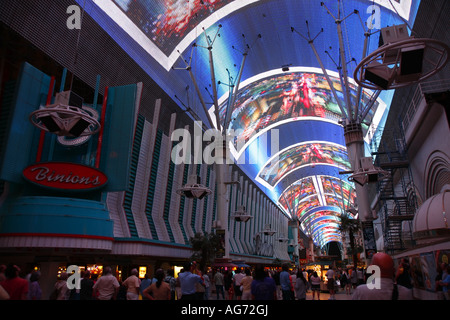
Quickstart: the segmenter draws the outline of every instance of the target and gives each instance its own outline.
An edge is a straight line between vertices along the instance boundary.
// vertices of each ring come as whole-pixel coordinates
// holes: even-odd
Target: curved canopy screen
[[[280,181],[285,176],[291,172],[307,166],[324,165],[334,166],[346,170],[350,170],[351,166],[347,154],[346,147],[335,144],[317,141],[319,142],[306,142],[291,146],[287,149],[282,151],[278,154],[262,168],[256,179],[256,180],[269,187],[275,187]]]
[[[233,109],[228,110],[227,100],[220,105],[220,115],[222,123],[224,123],[227,112],[231,112],[231,120],[227,129],[242,133],[239,137],[247,142],[258,133],[290,121],[296,121],[314,118],[317,120],[326,121],[338,124],[340,120],[344,117],[333,94],[326,78],[318,69],[301,67],[299,68],[291,68],[297,72],[287,72],[279,74],[280,70],[275,70],[279,73],[267,76],[264,74],[245,82],[253,81],[247,85],[242,85],[235,102]],[[344,100],[341,83],[337,74],[329,72],[335,76],[330,76],[333,86],[341,100]],[[351,84],[351,103],[356,103],[357,92],[355,85]],[[383,101],[377,100],[369,112],[369,118],[372,119],[374,112]],[[362,98],[364,103],[368,102],[371,95],[365,90]],[[363,130],[367,133],[368,125],[363,123]],[[243,150],[237,149],[238,154]]]
[[[351,79],[358,63],[365,56],[379,47],[380,27],[413,23],[421,0],[326,0],[322,1],[302,0],[76,0],[141,67],[176,101],[195,119],[200,119],[209,127],[215,126],[216,114],[220,117],[222,128],[239,133],[231,144],[231,151],[241,169],[290,217],[300,218],[302,231],[311,236],[317,245],[323,246],[332,241],[342,241],[339,229],[339,216],[354,205],[356,199],[353,186],[341,172],[349,170],[350,165],[343,136],[342,119],[348,119],[352,106],[357,106],[366,142],[371,140],[375,131],[382,127],[393,95],[391,91],[375,92],[360,90]],[[265,139],[265,134],[279,143],[260,148],[255,146]],[[338,37],[336,17],[340,18],[342,37]],[[250,156],[259,160],[254,162],[240,160]],[[343,74],[343,60],[348,70],[346,78]],[[238,84],[239,91],[229,90]],[[213,92],[213,81],[217,91]]]

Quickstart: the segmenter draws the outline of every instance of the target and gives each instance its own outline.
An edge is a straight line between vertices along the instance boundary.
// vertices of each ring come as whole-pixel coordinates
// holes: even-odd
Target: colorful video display
[[[339,179],[335,177],[327,176],[322,176],[320,177],[324,192],[325,193],[330,194],[334,194],[342,198],[355,200],[356,196],[355,191],[351,184],[343,180]]]
[[[335,166],[344,170],[350,170],[351,166],[348,157],[347,151],[345,147],[339,145],[323,142],[319,142],[315,143],[307,142],[292,147],[280,152],[279,156],[273,161],[269,161],[262,169],[258,175],[257,180],[261,181],[272,188],[276,186],[281,179],[287,174],[295,170],[305,166],[319,164]]]
[[[295,121],[307,117],[313,117],[338,123],[343,117],[342,113],[324,75],[319,73],[292,72],[274,75],[249,84],[239,90],[231,115],[231,119],[228,129],[239,130],[243,132],[241,139],[247,141],[261,130],[279,121],[291,119]],[[342,87],[338,77],[329,76],[339,97],[343,101]],[[355,85],[350,85],[352,103],[355,103],[357,94]],[[225,117],[227,100],[220,107],[220,115],[223,121]],[[365,91],[362,98],[365,104],[369,101],[370,97]],[[372,109],[376,110],[379,104],[377,100]],[[374,115],[372,110],[369,115]],[[362,129],[367,130],[367,126]]]
[[[313,177],[308,177],[298,181],[294,183],[286,189],[283,192],[279,199],[279,203],[286,209],[286,211],[292,212],[296,209],[300,202],[302,202],[305,197],[313,195],[318,193],[314,185],[313,181]]]
[[[318,195],[314,195],[307,198],[303,201],[296,207],[296,211],[297,217],[301,218],[304,215],[309,211],[317,207],[321,206]]]
[[[235,0],[112,0],[140,30],[163,52],[168,56],[183,38],[200,23],[215,12]]]
[[[340,239],[341,235],[339,229],[339,220],[336,212],[328,210],[325,210],[312,213],[304,218],[300,225],[302,231],[309,235],[312,235],[314,242],[319,243],[321,246],[327,242],[335,240],[330,240],[330,238],[336,239]]]

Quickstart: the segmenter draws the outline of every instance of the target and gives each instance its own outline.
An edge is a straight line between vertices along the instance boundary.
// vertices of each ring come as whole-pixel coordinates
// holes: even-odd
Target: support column
[[[373,222],[373,217],[370,205],[368,193],[368,184],[362,185],[355,183],[355,187],[357,199],[358,211],[358,216],[362,226],[366,262],[371,259],[371,257],[376,251],[376,243],[374,235]],[[361,168],[361,164],[360,160],[364,155],[364,142],[362,128],[360,123],[353,122],[344,126],[344,135],[349,158],[353,171],[355,172]]]
[[[315,256],[314,243],[312,239],[313,238],[309,238],[309,248],[311,256],[311,261],[314,262],[315,260]]]
[[[58,268],[60,263],[58,262],[41,262],[40,265],[40,270],[41,276],[39,282],[41,286],[42,294],[42,300],[48,300],[50,295],[53,291],[55,283],[56,283],[57,279]]]
[[[217,198],[216,202],[217,214],[217,220],[219,223],[216,233],[223,235],[224,243],[224,259],[229,259],[230,257],[229,229],[228,216],[228,209],[227,192],[227,188],[225,184],[225,175],[228,165],[224,163],[223,164],[215,163],[216,173],[216,178]]]

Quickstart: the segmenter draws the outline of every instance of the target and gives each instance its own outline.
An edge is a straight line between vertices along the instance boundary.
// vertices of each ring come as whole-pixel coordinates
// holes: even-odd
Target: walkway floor
[[[341,290],[335,294],[335,300],[351,300],[351,298],[352,296],[347,294],[342,290]],[[320,295],[320,299],[318,299],[317,294],[315,296],[315,300],[325,300],[329,300],[330,296],[331,295],[327,292],[321,292]],[[312,292],[310,290],[307,294],[306,300],[313,300]],[[210,297],[210,300],[216,300],[216,294],[217,293],[213,292]]]

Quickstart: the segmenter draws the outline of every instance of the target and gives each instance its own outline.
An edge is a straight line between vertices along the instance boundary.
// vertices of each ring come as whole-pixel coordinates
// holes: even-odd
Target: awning
[[[211,265],[214,267],[226,267],[231,268],[238,267],[238,265],[233,263],[228,259],[223,259],[217,258],[213,264]]]
[[[218,262],[220,263],[215,263],[211,266],[216,267],[227,267],[229,268],[238,267],[238,265],[228,262]]]
[[[238,267],[243,268],[247,268],[251,267],[251,266],[244,263],[240,263],[242,264],[238,264]]]
[[[231,262],[237,265],[237,267],[243,268],[247,268],[251,267],[251,266],[247,264],[242,260],[236,260]]]

